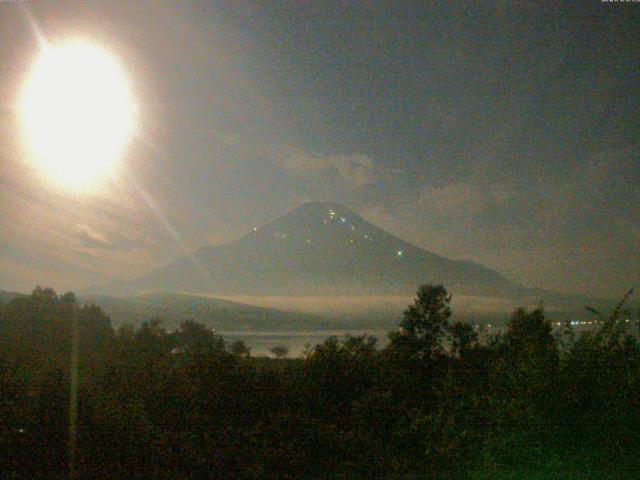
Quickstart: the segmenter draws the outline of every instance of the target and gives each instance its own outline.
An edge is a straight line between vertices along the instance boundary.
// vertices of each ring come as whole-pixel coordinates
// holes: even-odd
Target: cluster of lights
[[[600,323],[599,321],[593,320],[573,320],[568,323],[573,326],[596,325]],[[555,327],[556,326],[561,326],[565,325],[565,322],[562,322],[558,321],[553,323]],[[622,322],[627,323],[631,322],[629,318],[622,320],[618,320],[618,323]]]
[[[327,224],[339,217],[340,222],[344,224],[349,227],[352,231],[356,231],[356,227],[354,224],[348,223],[347,218],[341,216],[337,217],[335,210],[329,208],[329,218],[323,218],[323,224]],[[289,234],[281,232],[274,233],[274,237],[281,239],[287,239]],[[397,250],[395,253],[397,257],[401,257],[405,254],[403,250]],[[368,234],[364,234],[363,237],[364,239],[370,241],[374,241]],[[305,241],[307,243],[312,243],[312,238],[306,238]],[[349,238],[349,243],[355,243],[355,238]],[[258,231],[257,227],[254,227],[253,230]]]
[[[480,325],[474,325],[474,327],[473,328],[477,330],[481,330],[483,327]],[[493,327],[492,324],[486,324],[484,327],[487,329],[491,329]]]
[[[336,213],[334,209],[329,209],[328,214],[329,212],[329,219],[323,219],[323,223],[326,224],[330,221],[334,220],[336,217]],[[346,224],[352,231],[356,231],[356,226],[353,224],[347,222],[347,218],[339,216],[340,222]],[[405,253],[401,250],[397,250],[396,255],[401,258]],[[368,234],[364,234],[364,239],[370,241],[374,241]],[[354,243],[355,241],[352,237],[349,240],[350,243]]]
[[[354,224],[348,223],[348,222],[347,218],[340,216],[341,217],[336,217],[336,213],[333,209],[329,209],[329,218],[327,219],[323,219],[323,223],[326,224],[330,221],[332,221],[337,218],[339,218],[340,222],[344,224],[349,227],[352,231],[356,231],[356,227]],[[374,241],[369,236],[369,235],[365,234],[363,238],[370,241]],[[352,243],[355,241],[352,239],[350,239],[350,243]]]
[[[573,320],[568,323],[573,326],[586,325],[590,325],[598,323],[595,321],[581,321]],[[554,322],[554,326],[558,326],[558,327],[566,325],[565,324],[565,322],[556,321],[558,322]]]
[[[601,322],[594,320],[573,320],[568,323],[572,326],[582,326],[593,325],[597,325]],[[567,323],[561,321],[557,321],[552,323],[554,326],[559,327],[563,326]],[[624,319],[618,320],[618,322],[629,323],[631,319],[627,318],[628,319]],[[486,328],[490,329],[492,328],[492,324],[485,324]],[[478,329],[482,328],[478,325],[475,325],[474,328]]]

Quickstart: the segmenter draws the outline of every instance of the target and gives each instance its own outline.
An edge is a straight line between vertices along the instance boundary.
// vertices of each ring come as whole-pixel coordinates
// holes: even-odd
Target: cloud
[[[428,212],[438,217],[446,217],[457,218],[477,215],[491,208],[504,203],[514,196],[514,192],[502,185],[481,185],[461,182],[437,186],[426,186],[418,194],[417,206],[420,210]]]
[[[76,237],[76,238],[80,240],[83,245],[89,247],[111,247],[111,242],[109,242],[105,236],[98,232],[97,232],[87,225],[85,224],[78,224],[77,227],[78,231]]]
[[[47,252],[34,252],[0,241],[0,288],[28,292],[38,284],[53,287],[57,290],[62,291],[77,287],[78,282],[87,283],[104,282],[107,277],[97,269],[85,264],[76,259],[69,259]]]
[[[424,188],[419,197],[418,202],[420,208],[429,210],[437,215],[448,216],[461,216],[474,214],[485,209],[489,203],[490,199],[488,195],[476,186],[465,184],[452,184],[436,187],[431,186]]]
[[[377,178],[374,162],[368,155],[358,153],[351,155],[331,155],[323,156],[300,151],[296,151],[285,156],[281,162],[281,166],[290,173],[297,176],[308,177],[326,176],[329,181],[333,177],[345,184],[352,191],[365,185],[373,183]]]
[[[498,170],[481,173],[470,171],[467,176],[452,181],[418,185],[395,197],[387,197],[384,202],[376,200],[361,210],[366,218],[420,246],[450,258],[473,260],[494,268],[522,284],[564,291],[617,295],[638,282],[637,264],[640,259],[640,190],[636,189],[640,178],[637,167],[638,149],[603,150],[578,158],[572,171],[540,170],[534,175],[528,172],[520,177],[503,178]]]
[[[136,238],[130,237],[117,233],[113,233],[111,239],[108,238],[103,234],[86,224],[78,224],[74,237],[78,241],[81,246],[90,250],[104,250],[126,252],[137,249],[145,248],[145,243],[143,238]]]

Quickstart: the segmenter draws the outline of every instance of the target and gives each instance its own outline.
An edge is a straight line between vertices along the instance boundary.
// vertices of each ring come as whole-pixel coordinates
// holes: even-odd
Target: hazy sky
[[[131,279],[202,245],[227,242],[309,200],[341,201],[377,225],[424,248],[449,257],[478,261],[525,285],[613,296],[640,284],[640,4],[615,4],[584,0],[562,8],[555,2],[528,2],[528,6],[514,6],[515,2],[454,2],[392,2],[238,2],[82,1],[76,2],[0,2],[0,288],[30,290],[37,282],[62,290],[115,279]],[[51,42],[77,36],[109,47],[124,63],[140,106],[140,133],[128,150],[122,175],[89,195],[74,195],[51,185],[24,161],[15,109],[17,94],[37,53],[36,28]]]

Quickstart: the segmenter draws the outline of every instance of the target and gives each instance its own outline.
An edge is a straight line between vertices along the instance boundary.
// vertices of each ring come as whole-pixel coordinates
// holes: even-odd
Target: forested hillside
[[[194,478],[280,479],[339,478],[447,478],[456,479],[559,478],[636,478],[640,467],[640,402],[640,345],[638,341],[638,316],[625,310],[625,299],[608,314],[594,313],[599,325],[591,332],[577,335],[569,324],[556,336],[543,309],[514,311],[505,332],[481,342],[469,324],[451,321],[450,298],[443,286],[421,286],[386,348],[379,349],[373,337],[330,338],[294,359],[253,359],[240,343],[229,344],[199,323],[187,321],[170,334],[156,321],[115,330],[98,306],[80,306],[72,294],[59,295],[42,288],[0,306],[0,450],[4,478],[66,478],[71,319],[78,318],[80,333],[80,402],[77,452],[79,478],[181,479]]]

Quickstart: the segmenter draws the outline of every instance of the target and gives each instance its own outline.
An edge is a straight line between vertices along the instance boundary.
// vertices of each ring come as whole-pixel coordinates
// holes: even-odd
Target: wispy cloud
[[[76,237],[83,245],[88,247],[109,248],[111,247],[111,242],[102,234],[96,231],[87,225],[85,224],[77,224],[77,230]]]
[[[283,157],[280,163],[284,169],[291,174],[304,177],[313,178],[320,176],[325,176],[327,180],[340,180],[347,189],[354,190],[374,182],[377,178],[375,165],[372,159],[364,154],[340,155],[319,155],[297,150]]]

